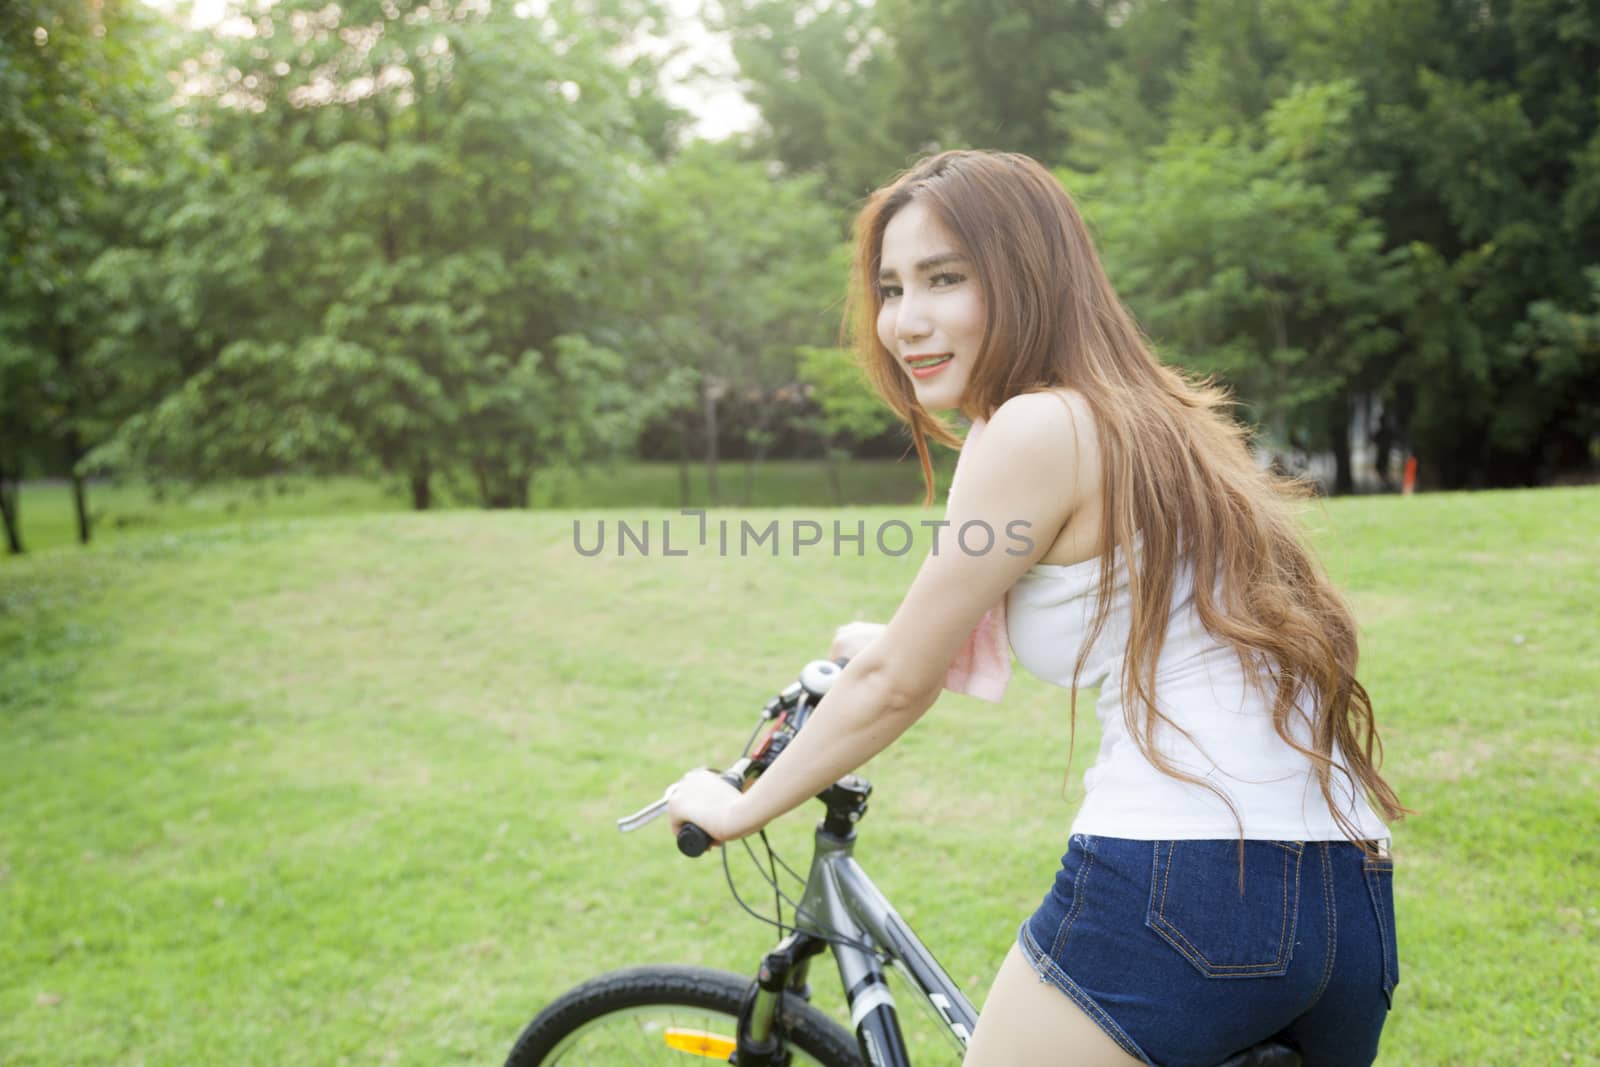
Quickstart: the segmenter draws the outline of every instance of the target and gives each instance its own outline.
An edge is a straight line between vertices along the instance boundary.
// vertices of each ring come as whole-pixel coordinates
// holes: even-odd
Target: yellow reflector
[[[663,1034],[668,1047],[674,1050],[704,1057],[726,1060],[736,1049],[736,1041],[731,1038],[696,1030],[677,1028],[668,1028]]]

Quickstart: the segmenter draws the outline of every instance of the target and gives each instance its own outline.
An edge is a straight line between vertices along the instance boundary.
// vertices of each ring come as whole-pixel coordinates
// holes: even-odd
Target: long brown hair
[[[878,338],[875,324],[882,302],[878,280],[884,230],[894,214],[916,199],[939,219],[974,265],[988,314],[985,333],[961,407],[968,418],[986,417],[1013,395],[1067,386],[1084,396],[1100,431],[1103,497],[1097,615],[1074,670],[1073,714],[1078,677],[1108,615],[1117,577],[1114,560],[1125,559],[1132,611],[1123,678],[1126,726],[1145,757],[1164,774],[1207,788],[1238,812],[1217,786],[1176,769],[1153,744],[1161,724],[1178,729],[1155,704],[1155,678],[1180,565],[1192,566],[1195,605],[1204,628],[1239,653],[1248,677],[1261,679],[1279,737],[1310,760],[1338,827],[1353,841],[1360,835],[1348,812],[1352,789],[1362,788],[1385,819],[1398,820],[1407,812],[1377,769],[1383,754],[1368,693],[1355,678],[1358,650],[1353,614],[1302,541],[1292,501],[1308,492],[1305,484],[1259,469],[1247,447],[1248,431],[1232,418],[1228,394],[1162,363],[1108,281],[1081,216],[1061,184],[1037,161],[1015,154],[952,150],[923,161],[874,194],[856,218],[856,249],[847,322],[873,387],[911,429],[931,503],[934,485],[927,438],[955,447],[961,442],[951,428],[918,404],[907,377]],[[1293,727],[1304,701],[1310,703],[1310,745],[1297,741]]]

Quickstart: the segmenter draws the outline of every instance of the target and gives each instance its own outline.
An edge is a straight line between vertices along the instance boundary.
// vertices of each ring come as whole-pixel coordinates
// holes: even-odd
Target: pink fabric
[[[997,703],[1002,699],[1011,675],[1011,654],[1005,616],[1005,599],[1003,595],[999,602],[984,614],[973,631],[966,639],[948,668],[944,686],[949,690]],[[983,418],[973,422],[963,443],[951,484],[953,490],[969,451],[975,446],[985,425]]]

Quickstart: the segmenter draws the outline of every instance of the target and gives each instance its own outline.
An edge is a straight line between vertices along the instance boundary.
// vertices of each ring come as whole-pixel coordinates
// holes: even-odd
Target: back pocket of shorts
[[[1393,861],[1386,856],[1378,859],[1363,859],[1363,874],[1371,897],[1377,924],[1383,960],[1383,991],[1386,1002],[1392,1006],[1393,992],[1399,981],[1399,960],[1394,918],[1393,889]]]
[[[1300,873],[1303,845],[1297,842],[1244,841],[1244,880],[1241,892],[1238,840],[1155,841],[1151,893],[1146,925],[1171,945],[1203,975],[1212,978],[1274,977],[1285,974],[1292,956],[1299,907]]]

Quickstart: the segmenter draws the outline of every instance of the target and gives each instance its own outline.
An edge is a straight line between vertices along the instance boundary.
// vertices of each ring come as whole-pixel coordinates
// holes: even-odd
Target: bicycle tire
[[[752,981],[751,977],[694,966],[640,966],[608,973],[575,986],[541,1011],[517,1038],[505,1067],[539,1067],[564,1062],[586,1065],[615,1062],[684,1063],[696,1057],[668,1049],[662,1032],[668,1026],[709,1030],[733,1037],[743,999]],[[794,996],[783,997],[776,1022],[792,1053],[799,1053],[821,1067],[864,1067],[854,1036],[820,1010]],[[629,1058],[606,1057],[601,1054],[612,1048],[626,1048]],[[808,1061],[796,1054],[796,1067]]]

